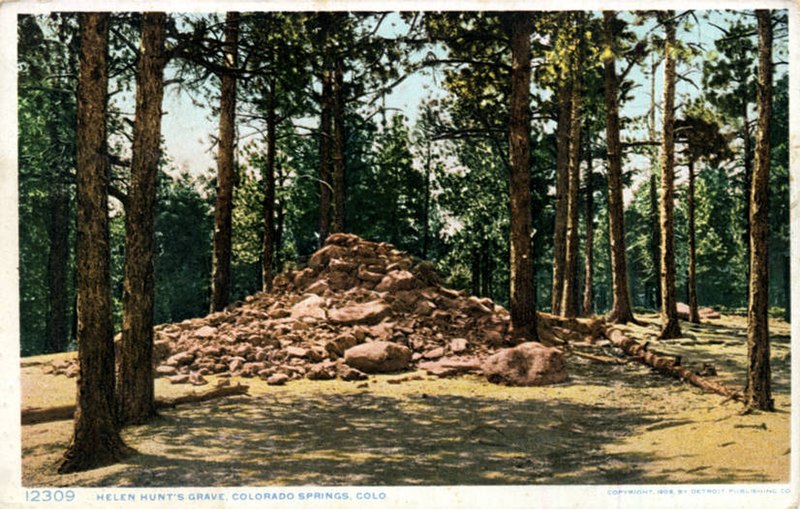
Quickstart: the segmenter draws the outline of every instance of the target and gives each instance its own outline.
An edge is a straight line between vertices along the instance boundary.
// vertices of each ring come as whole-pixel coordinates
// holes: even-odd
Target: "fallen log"
[[[202,393],[193,393],[173,398],[157,398],[155,402],[157,409],[172,408],[181,404],[202,402],[223,397],[246,394],[249,390],[249,386],[240,384],[235,386],[222,387],[213,389]],[[21,425],[37,424],[72,419],[75,411],[75,404],[70,404],[56,407],[44,408],[23,408],[21,411]]]
[[[574,350],[572,350],[566,355],[573,355],[591,360],[602,363],[611,364],[627,364],[629,361],[625,359],[587,353]]]
[[[589,318],[567,318],[543,312],[537,312],[538,319],[545,324],[548,328],[552,329],[556,327],[567,330],[582,336],[597,337],[601,335],[603,331],[604,319],[595,317]]]
[[[730,388],[699,375],[681,365],[681,358],[659,355],[647,350],[647,346],[627,337],[622,331],[614,327],[608,327],[604,330],[606,336],[614,346],[619,348],[635,360],[662,373],[688,382],[706,391],[715,393],[740,402],[744,400],[742,392]]]

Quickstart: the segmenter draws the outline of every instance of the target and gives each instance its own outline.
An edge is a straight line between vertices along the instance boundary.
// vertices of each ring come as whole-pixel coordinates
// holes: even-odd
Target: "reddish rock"
[[[411,352],[407,347],[390,342],[380,341],[376,341],[355,346],[349,349],[345,353],[345,362],[352,367],[366,373],[382,373],[399,371],[407,368],[411,357]]]
[[[367,325],[376,324],[392,313],[391,308],[384,302],[380,300],[376,300],[365,303],[354,303],[338,309],[333,309],[329,311],[328,316],[330,322],[337,325],[352,325],[363,324]]]
[[[406,270],[396,270],[387,274],[375,288],[375,291],[382,292],[396,292],[406,290],[410,290],[419,287],[419,282],[413,274]]]
[[[427,359],[435,359],[440,358],[444,356],[445,352],[443,347],[438,347],[423,353],[423,357]]]
[[[319,364],[312,366],[306,374],[306,378],[310,380],[331,380],[337,377],[336,363],[330,363],[328,364]]]
[[[194,333],[195,338],[204,339],[210,338],[217,334],[217,328],[210,326],[203,326]]]
[[[526,342],[512,348],[503,349],[486,359],[483,364],[482,369],[490,382],[504,385],[519,386],[531,386],[553,384],[566,380],[567,374],[563,355],[558,349],[546,347],[537,342]]]
[[[277,373],[267,377],[266,384],[276,386],[283,385],[289,380],[289,376],[285,374],[281,373]]]
[[[188,374],[179,374],[181,375],[177,375],[169,377],[168,378],[171,384],[179,384],[188,383],[190,379],[190,375]]]
[[[480,360],[468,358],[467,359],[453,358],[443,358],[433,362],[423,362],[419,364],[420,368],[425,370],[429,374],[440,377],[447,377],[456,376],[468,373],[480,373],[482,370]]]
[[[468,348],[468,341],[463,338],[456,338],[451,340],[449,344],[449,348],[452,353],[460,353],[465,352]]]
[[[366,374],[359,370],[351,367],[343,363],[339,363],[337,366],[337,375],[341,380],[346,381],[355,381],[364,380],[368,378]]]
[[[182,366],[191,364],[195,358],[194,354],[187,351],[179,352],[167,359],[166,364],[170,366]]]
[[[176,367],[167,365],[161,365],[156,368],[156,372],[157,376],[171,376],[177,374],[177,370]]]
[[[292,306],[290,313],[290,317],[294,320],[300,320],[304,318],[311,318],[322,321],[326,318],[325,308],[326,302],[322,297],[312,294]]]

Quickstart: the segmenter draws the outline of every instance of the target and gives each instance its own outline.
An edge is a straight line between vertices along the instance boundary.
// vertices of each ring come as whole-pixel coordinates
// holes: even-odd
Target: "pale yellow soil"
[[[58,485],[169,486],[306,485],[588,484],[789,482],[789,326],[779,321],[771,325],[776,412],[741,415],[742,406],[665,377],[635,363],[613,366],[570,357],[570,381],[553,387],[514,388],[495,386],[477,377],[438,380],[418,373],[371,377],[368,382],[300,381],[273,388],[256,379],[240,379],[251,388],[250,394],[165,410],[152,424],[125,429],[124,441],[139,452],[122,463],[85,473],[58,476],[53,468],[68,444],[72,421],[23,426],[23,484],[27,486]],[[650,343],[653,350],[684,355],[684,365],[694,367],[710,361],[719,369],[719,380],[741,388],[746,355],[743,318],[729,317],[698,328],[683,323],[686,339]],[[51,407],[74,401],[74,380],[41,374],[41,357],[22,360],[23,407]],[[159,379],[156,387],[158,396],[172,396],[209,387],[172,386]],[[657,326],[631,327],[631,333],[643,341]]]

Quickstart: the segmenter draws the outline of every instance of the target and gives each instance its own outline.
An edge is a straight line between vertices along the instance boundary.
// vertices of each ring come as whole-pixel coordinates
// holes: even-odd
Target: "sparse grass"
[[[740,405],[661,376],[636,363],[621,365],[598,364],[574,357],[569,359],[570,380],[551,387],[514,388],[495,386],[476,376],[442,380],[425,376],[410,380],[407,374],[370,377],[369,382],[299,381],[273,388],[256,379],[241,379],[252,388],[248,395],[170,409],[148,425],[125,429],[123,438],[140,453],[120,464],[80,474],[58,476],[53,470],[71,435],[71,421],[23,426],[23,484],[27,486],[54,485],[104,486],[364,485],[533,484],[769,482],[789,482],[789,394],[788,325],[773,323],[773,368],[777,412],[742,415]],[[745,355],[743,317],[727,317],[699,327],[682,322],[685,338],[652,344],[656,350],[683,355],[688,365],[715,364],[722,380],[735,386],[743,382]],[[74,380],[42,374],[34,358],[22,361],[24,406],[53,406],[74,400]],[[652,323],[630,327],[630,333],[643,341],[658,328],[652,317],[644,317]],[[193,389],[157,381],[157,394],[173,396]]]

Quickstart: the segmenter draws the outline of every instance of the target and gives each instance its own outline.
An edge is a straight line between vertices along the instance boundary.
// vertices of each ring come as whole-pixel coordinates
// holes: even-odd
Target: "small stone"
[[[266,381],[267,385],[278,386],[283,385],[290,379],[287,375],[282,373],[278,373],[270,376]]]
[[[181,375],[177,375],[169,377],[168,378],[171,384],[181,384],[188,383],[190,379],[190,375],[188,374],[179,374]]]
[[[206,339],[212,337],[217,334],[217,328],[209,326],[204,326],[194,332],[194,336],[200,339]]]

